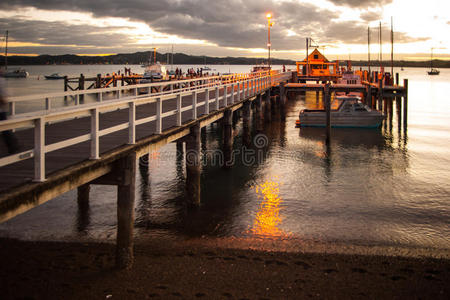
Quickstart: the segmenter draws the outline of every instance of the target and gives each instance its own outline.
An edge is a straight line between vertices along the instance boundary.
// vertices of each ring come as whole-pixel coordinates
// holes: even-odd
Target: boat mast
[[[382,72],[382,35],[381,20],[379,23],[379,37],[380,51],[379,55],[380,61],[380,72]]]
[[[5,69],[6,71],[8,66],[7,62],[8,46],[8,30],[6,31],[5,42]]]
[[[394,40],[393,23],[393,18],[391,15],[391,76],[393,76],[393,58],[394,44]]]
[[[368,70],[369,76],[370,78],[371,67],[370,52],[370,26],[368,26]]]
[[[432,67],[433,55],[433,48],[431,48],[431,52],[430,63],[430,68],[432,71]]]
[[[172,44],[171,51],[171,70],[173,70],[173,46]]]
[[[309,39],[307,36],[306,41],[306,57],[307,63],[306,68],[307,66],[306,72],[306,76],[309,76],[309,63],[308,48],[308,43],[309,45],[308,40]]]

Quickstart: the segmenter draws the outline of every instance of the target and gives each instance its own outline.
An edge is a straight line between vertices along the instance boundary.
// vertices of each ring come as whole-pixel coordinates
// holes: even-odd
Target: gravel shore
[[[135,262],[131,270],[121,271],[114,269],[114,245],[103,243],[43,242],[29,242],[10,239],[0,239],[0,299],[148,299],[152,298],[171,299],[303,299],[307,298],[340,299],[450,299],[450,260],[445,258],[385,256],[375,255],[283,252],[248,250],[213,247],[205,243],[154,241],[144,243],[138,242],[135,246]]]

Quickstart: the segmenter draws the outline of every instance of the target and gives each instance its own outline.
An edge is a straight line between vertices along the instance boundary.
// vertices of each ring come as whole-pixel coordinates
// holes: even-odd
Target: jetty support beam
[[[330,142],[331,138],[331,100],[330,89],[330,85],[328,82],[324,87],[324,94],[323,92],[325,102],[326,116],[326,142],[327,146]]]
[[[187,204],[190,206],[199,206],[201,201],[200,188],[201,166],[201,135],[200,122],[190,128],[190,134],[185,138],[186,144],[186,192]]]
[[[232,128],[233,120],[233,111],[230,109],[224,110],[224,114],[222,122],[223,132],[223,141],[222,146],[223,144],[224,163],[223,167],[226,168],[230,168],[232,167],[234,163],[232,155],[233,141],[233,126]]]
[[[116,267],[120,269],[127,269],[131,268],[134,259],[133,250],[133,238],[134,216],[135,191],[136,175],[136,163],[137,157],[135,152],[133,152],[124,158],[119,162],[119,166],[121,173],[121,181],[118,185],[117,200],[117,231],[116,254]]]

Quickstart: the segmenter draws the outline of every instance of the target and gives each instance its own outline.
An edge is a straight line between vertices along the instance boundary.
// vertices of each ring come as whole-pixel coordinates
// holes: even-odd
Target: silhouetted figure
[[[7,147],[8,151],[9,154],[13,154],[18,152],[19,148],[17,140],[14,134],[11,130],[7,130],[2,132],[2,136]],[[6,96],[4,85],[4,79],[0,77],[0,121],[6,120],[7,118],[7,109],[8,111],[7,104],[8,102]]]

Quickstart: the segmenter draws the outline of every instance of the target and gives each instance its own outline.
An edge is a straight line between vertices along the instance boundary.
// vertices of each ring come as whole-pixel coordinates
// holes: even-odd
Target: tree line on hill
[[[8,65],[35,65],[58,64],[140,64],[148,62],[154,52],[147,51],[127,54],[119,54],[104,56],[80,56],[71,54],[59,55],[20,56],[8,56]],[[212,65],[228,64],[233,65],[257,65],[267,63],[266,59],[259,58],[239,57],[221,57],[199,56],[189,55],[181,53],[173,53],[173,64],[201,65],[205,64]],[[395,67],[430,67],[430,61],[411,61],[397,60],[393,62]],[[295,65],[295,60],[271,58],[271,65]],[[450,68],[450,60],[433,60],[433,67],[440,68]],[[156,60],[162,62],[171,61],[171,54],[156,53]],[[368,62],[362,60],[358,61],[352,60],[352,66],[367,66]],[[4,56],[0,56],[0,66],[5,65],[5,60]],[[384,67],[391,67],[391,61],[383,61]],[[372,61],[371,65],[375,67],[380,65],[378,61]],[[346,61],[340,61],[340,65],[346,65]]]

